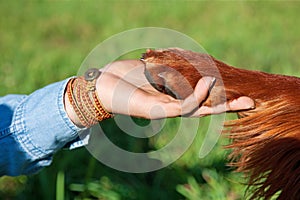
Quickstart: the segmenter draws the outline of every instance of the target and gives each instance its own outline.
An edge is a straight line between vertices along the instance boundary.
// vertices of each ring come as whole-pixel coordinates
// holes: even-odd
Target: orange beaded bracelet
[[[86,127],[90,127],[95,124],[106,119],[114,117],[113,115],[107,111],[105,109],[101,103],[97,94],[96,89],[96,81],[101,73],[98,69],[92,68],[87,70],[84,76],[77,77],[72,79],[68,82],[66,91],[71,104],[80,121],[82,125]]]

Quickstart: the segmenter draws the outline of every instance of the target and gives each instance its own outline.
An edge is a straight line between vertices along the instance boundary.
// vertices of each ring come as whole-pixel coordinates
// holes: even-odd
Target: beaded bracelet
[[[106,119],[114,117],[113,115],[107,111],[105,109],[101,103],[97,94],[96,89],[96,81],[101,73],[98,69],[92,68],[87,70],[84,76],[77,77],[72,79],[68,82],[66,91],[71,104],[80,121],[82,125],[86,127],[90,127],[95,124]]]

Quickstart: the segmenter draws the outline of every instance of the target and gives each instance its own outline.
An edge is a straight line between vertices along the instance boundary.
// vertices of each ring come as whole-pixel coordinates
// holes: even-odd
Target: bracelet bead
[[[85,76],[80,76],[72,79],[68,82],[66,91],[71,104],[82,125],[86,127],[90,127],[94,125],[100,121],[113,117],[113,115],[106,110],[101,103],[96,91],[96,82],[97,78],[102,74],[98,69],[92,68],[86,71]]]

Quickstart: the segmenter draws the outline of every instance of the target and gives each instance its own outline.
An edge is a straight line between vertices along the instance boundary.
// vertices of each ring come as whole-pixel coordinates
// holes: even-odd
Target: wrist
[[[80,126],[87,127],[91,127],[99,122],[114,116],[108,112],[103,106],[98,96],[98,92],[96,90],[96,82],[101,73],[98,69],[88,69],[84,76],[78,76],[80,77],[70,79],[67,85],[65,97],[66,108],[70,113],[70,119],[76,124]]]
[[[72,106],[69,98],[65,89],[64,98],[64,102],[65,110],[69,118],[76,126],[81,128],[84,127],[82,123],[80,122],[79,118],[76,113]]]

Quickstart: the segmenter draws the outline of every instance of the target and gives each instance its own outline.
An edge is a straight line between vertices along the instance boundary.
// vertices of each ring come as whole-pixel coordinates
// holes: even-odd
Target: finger
[[[235,111],[240,110],[253,109],[255,108],[255,104],[254,100],[248,97],[244,96],[240,97],[239,98],[234,100],[230,102],[228,102],[227,111]]]
[[[227,111],[239,111],[243,110],[254,109],[255,108],[255,104],[254,100],[248,97],[244,96],[243,96],[231,101],[223,103],[225,104],[220,104],[216,106],[212,107],[202,106],[195,112],[190,116],[193,117],[199,117],[214,114],[218,114],[223,113]]]
[[[216,79],[213,77],[203,77],[203,78],[199,80],[195,88],[193,93],[184,100],[183,99],[182,106],[182,115],[184,115],[192,112],[193,111],[201,105],[201,104],[207,97],[209,91],[214,84]]]

